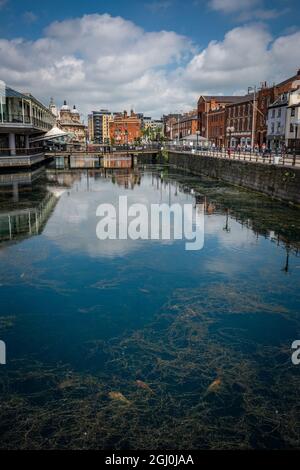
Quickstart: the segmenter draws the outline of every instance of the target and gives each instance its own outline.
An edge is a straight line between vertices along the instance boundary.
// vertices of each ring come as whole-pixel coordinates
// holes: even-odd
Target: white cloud
[[[26,23],[31,24],[37,21],[38,17],[36,14],[31,11],[27,11],[23,14],[23,18]]]
[[[146,32],[135,24],[120,17],[112,17],[106,14],[102,15],[95,14],[53,23],[46,29],[44,37],[34,41],[27,41],[23,39],[8,40],[0,39],[0,77],[13,86],[23,89],[28,88],[39,97],[46,99],[53,95],[60,102],[65,98],[79,105],[85,113],[94,108],[98,109],[104,106],[119,110],[132,105],[139,109],[142,102],[145,109],[152,110],[161,106],[160,96],[156,96],[167,75],[166,69],[178,66],[186,55],[190,54],[191,44],[188,39],[173,32]]]
[[[274,82],[295,74],[298,64],[294,62],[300,47],[300,32],[280,37],[274,41],[267,29],[261,25],[253,24],[234,28],[226,34],[223,41],[211,41],[205,49],[191,60],[184,72],[185,79],[195,86],[201,84],[204,89],[212,89],[229,92],[244,88],[245,92],[248,86],[265,80]]]
[[[289,10],[287,7],[281,10],[264,8],[264,0],[209,0],[208,4],[211,9],[218,12],[229,15],[236,15],[234,19],[240,22],[243,22],[256,19],[261,21],[270,20],[287,13]]]
[[[239,90],[246,90],[248,86],[264,80],[277,81],[295,73],[298,65],[295,61],[300,47],[300,31],[274,39],[264,27],[257,24],[237,27],[228,32],[222,41],[211,41],[200,53],[195,53],[195,47],[188,38],[168,31],[147,32],[133,23],[122,18],[96,14],[53,23],[46,29],[42,37],[32,42],[18,37],[12,40],[0,39],[0,78],[20,91],[29,91],[46,103],[53,95],[58,105],[66,98],[70,104],[76,104],[82,113],[106,107],[112,110],[122,110],[133,106],[136,110],[157,116],[161,113],[195,107],[198,96],[202,93],[235,93]]]
[[[251,9],[261,2],[259,1],[261,0],[210,0],[209,5],[212,9],[216,11],[220,11],[224,13],[230,13],[238,11]]]
[[[157,13],[168,10],[171,6],[172,5],[171,1],[166,0],[162,0],[160,1],[156,1],[148,3],[145,4],[145,7],[153,13]]]

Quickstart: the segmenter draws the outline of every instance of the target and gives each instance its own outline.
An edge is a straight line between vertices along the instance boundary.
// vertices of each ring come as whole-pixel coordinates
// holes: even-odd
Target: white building
[[[286,130],[285,134],[286,146],[290,149],[297,149],[300,153],[300,81],[299,83],[299,87],[294,91],[290,93],[286,116]]]
[[[284,93],[278,97],[276,101],[270,105],[268,109],[267,128],[267,137],[268,147],[273,150],[279,149],[278,150],[282,149],[285,144],[286,122],[286,117],[289,95],[288,93]]]
[[[31,156],[41,150],[33,148],[30,144],[30,140],[35,137],[43,135],[51,129],[55,122],[55,118],[51,111],[38,100],[28,93],[21,93],[7,86],[4,82],[0,82],[0,155],[5,157],[9,156],[13,157],[20,156]]]

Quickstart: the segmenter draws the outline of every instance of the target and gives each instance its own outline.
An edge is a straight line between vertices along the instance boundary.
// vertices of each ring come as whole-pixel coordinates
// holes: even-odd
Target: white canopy
[[[191,134],[187,136],[180,139],[181,142],[185,141],[190,142],[196,143],[199,142],[207,142],[207,138],[201,136],[196,134]]]
[[[29,140],[32,142],[36,142],[40,141],[47,140],[55,139],[61,137],[65,137],[69,135],[70,134],[66,132],[56,126],[55,126],[45,134],[42,136],[35,138]]]

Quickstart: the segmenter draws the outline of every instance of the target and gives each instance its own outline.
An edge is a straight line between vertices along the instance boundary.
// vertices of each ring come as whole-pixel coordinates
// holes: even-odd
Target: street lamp
[[[251,148],[253,151],[254,147],[255,128],[256,114],[256,86],[250,86],[252,87],[248,87],[248,95],[252,90],[253,94],[253,105],[252,120],[251,139]]]
[[[198,151],[198,146],[200,131],[198,130],[196,131],[197,141],[197,149]]]
[[[229,142],[228,146],[230,149],[231,145],[231,136],[232,134],[235,130],[233,126],[228,126],[226,130],[227,134],[229,134]]]
[[[127,156],[128,158],[128,131],[126,128],[125,132],[126,140],[126,144]]]

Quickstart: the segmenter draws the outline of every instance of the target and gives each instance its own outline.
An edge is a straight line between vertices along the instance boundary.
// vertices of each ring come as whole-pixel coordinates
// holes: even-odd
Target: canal
[[[0,365],[0,448],[41,449],[200,449],[299,448],[300,430],[300,366],[292,363],[292,343],[300,338],[300,211],[262,196],[204,177],[189,175],[164,166],[142,166],[137,168],[97,169],[60,169],[48,167],[22,180],[20,175],[0,181],[0,291],[1,295],[0,338],[6,345],[6,365]],[[100,203],[116,203],[121,195],[126,195],[129,202],[199,204],[204,208],[205,240],[200,251],[185,251],[185,240],[99,240],[96,236],[97,208]]]

